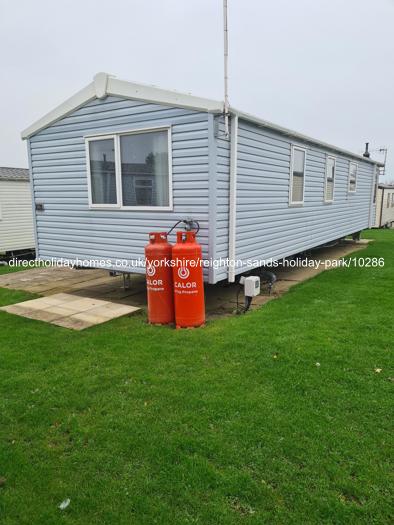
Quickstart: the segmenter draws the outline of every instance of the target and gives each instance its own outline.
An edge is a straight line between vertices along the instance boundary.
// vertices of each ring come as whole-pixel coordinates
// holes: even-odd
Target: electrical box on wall
[[[254,297],[259,295],[260,293],[260,277],[256,276],[250,276],[246,277],[241,277],[240,280],[240,284],[244,286],[244,295],[247,297]]]

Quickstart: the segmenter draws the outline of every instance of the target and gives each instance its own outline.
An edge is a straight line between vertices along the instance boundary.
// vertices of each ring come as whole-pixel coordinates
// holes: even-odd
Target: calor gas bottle
[[[167,238],[167,233],[163,232],[153,232],[149,234],[149,243],[145,248],[146,270],[147,297],[148,307],[148,322],[154,324],[168,324],[174,322],[173,278],[171,265],[172,247]]]
[[[205,309],[202,258],[202,252],[201,247],[196,241],[196,233],[192,231],[177,231],[177,241],[172,250],[173,278],[175,314],[175,322],[177,328],[197,327],[205,323]]]

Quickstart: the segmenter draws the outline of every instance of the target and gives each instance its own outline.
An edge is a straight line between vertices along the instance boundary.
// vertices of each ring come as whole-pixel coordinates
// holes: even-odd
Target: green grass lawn
[[[28,267],[18,266],[11,265],[11,266],[1,264],[0,267],[0,275],[8,273],[20,271],[24,271],[29,269]]]
[[[394,230],[366,232],[377,241],[356,256],[385,257],[385,268],[354,268],[329,271],[291,289],[288,294],[247,315],[212,322],[202,329],[183,331],[145,325],[143,316],[119,319],[80,333],[0,312],[0,475],[7,479],[0,489],[0,525],[183,524],[390,524],[393,518],[390,470],[393,376],[392,363],[394,306]],[[0,303],[7,304],[31,297],[26,293],[1,290]],[[57,507],[67,497],[72,501],[64,511]]]

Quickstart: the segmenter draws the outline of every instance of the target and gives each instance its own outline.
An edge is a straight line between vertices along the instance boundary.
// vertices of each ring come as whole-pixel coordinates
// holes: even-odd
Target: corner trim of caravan
[[[28,164],[30,184],[31,194],[32,208],[33,226],[33,230],[35,246],[35,255],[37,259],[39,257],[37,228],[36,213],[35,193],[33,172],[32,165],[32,158],[30,138],[26,142],[27,146],[28,160]]]
[[[230,170],[229,193],[229,238],[228,255],[229,259],[228,276],[228,282],[235,282],[235,268],[231,261],[234,263],[236,254],[236,211],[237,173],[238,131],[238,115],[233,114],[231,120],[230,149]]]
[[[214,116],[212,113],[208,115],[208,172],[209,176],[208,183],[209,198],[208,205],[208,256],[211,262],[213,263],[217,256],[217,194],[218,183],[216,166],[217,156],[217,149],[215,135],[215,127]],[[216,273],[214,265],[210,263],[208,271],[208,280],[209,284],[216,284],[217,280]]]

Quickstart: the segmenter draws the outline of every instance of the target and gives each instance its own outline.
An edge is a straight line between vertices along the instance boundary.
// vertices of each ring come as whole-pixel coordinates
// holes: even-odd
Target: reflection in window
[[[168,131],[156,131],[152,132],[138,133],[120,136],[121,167],[123,206],[169,206],[169,169],[168,146]]]
[[[99,140],[93,140],[89,141],[89,152],[90,166],[91,186],[92,204],[117,204],[116,185],[114,143],[114,138]]]
[[[148,179],[140,179],[136,178],[134,181],[135,194],[136,198],[136,202],[140,205],[144,205],[148,206],[153,204],[153,183],[154,182],[152,178]]]

